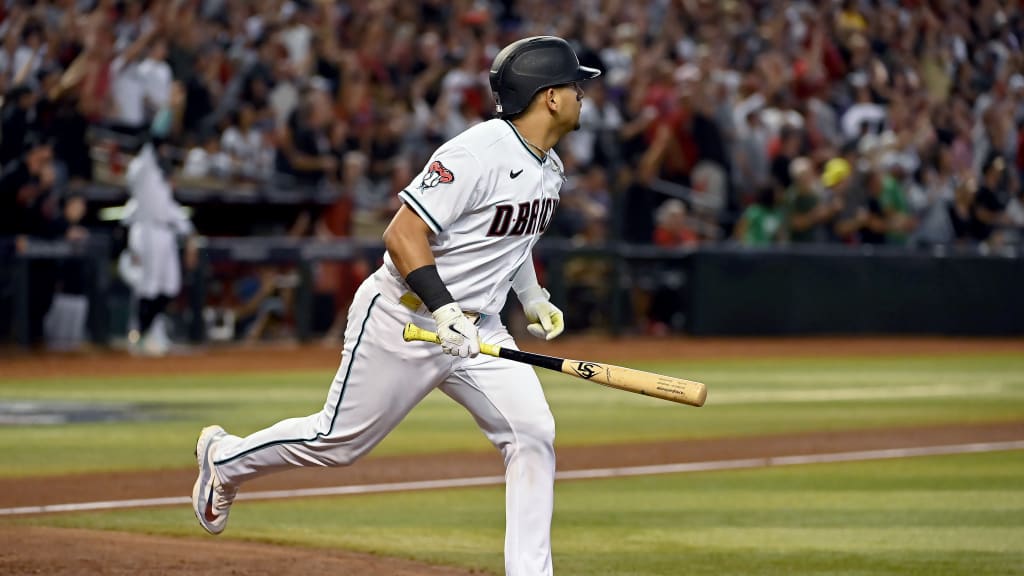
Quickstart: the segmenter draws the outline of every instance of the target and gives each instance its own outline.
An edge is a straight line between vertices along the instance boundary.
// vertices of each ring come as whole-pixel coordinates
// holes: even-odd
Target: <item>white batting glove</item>
[[[531,323],[527,325],[527,329],[534,337],[551,340],[560,335],[564,330],[564,317],[563,312],[549,301],[550,293],[539,286],[534,286],[518,294],[527,318]]]
[[[451,303],[436,310],[432,313],[437,325],[437,333],[441,341],[442,350],[448,354],[465,358],[474,358],[479,354],[480,350],[478,330],[474,323],[466,317],[457,303]]]

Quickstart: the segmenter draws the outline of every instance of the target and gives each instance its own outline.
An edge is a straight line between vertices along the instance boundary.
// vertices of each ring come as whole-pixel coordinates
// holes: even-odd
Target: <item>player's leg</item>
[[[322,410],[309,416],[284,420],[244,438],[225,434],[217,427],[205,428],[197,444],[200,473],[193,491],[193,502],[196,514],[204,528],[215,534],[223,530],[228,510],[239,485],[248,480],[280,470],[308,466],[342,466],[350,464],[376,446],[405,416],[416,404],[450,373],[454,359],[441,354],[433,343],[405,343],[401,334],[405,323],[417,319],[405,308],[375,293],[373,281],[367,281],[358,291],[351,307],[342,360]]]
[[[552,573],[550,539],[555,461],[553,444],[555,429],[553,418],[534,370],[530,366],[481,355],[475,359],[463,361],[441,387],[443,391],[469,410],[485,434],[502,453],[506,467],[506,521],[505,558],[507,575],[547,575]],[[481,339],[505,347],[516,346],[496,318],[490,318],[481,327]]]
[[[177,237],[173,231],[163,225],[145,225],[141,232],[144,253],[143,266],[147,295],[143,301],[142,313],[139,330],[143,338],[143,350],[156,356],[165,354],[170,349],[170,338],[167,332],[166,310],[170,302],[180,291],[181,276],[180,271],[180,259],[178,253]]]
[[[215,460],[217,472],[223,481],[235,484],[281,469],[305,466],[341,466],[350,464],[375,446],[400,422],[409,411],[447,375],[451,368],[451,360],[437,353],[436,346],[425,343],[421,346],[402,341],[402,327],[410,319],[408,310],[384,299],[372,290],[372,283],[365,283],[352,303],[341,362],[322,410],[306,417],[288,419],[243,438],[228,435],[216,448]]]
[[[144,298],[140,297],[137,304],[138,318],[137,324],[140,335],[145,334],[151,326],[156,314],[156,300],[153,298]]]
[[[156,248],[160,255],[157,259],[157,296],[155,300],[155,311],[153,324],[148,338],[152,343],[154,349],[160,353],[164,353],[170,348],[171,342],[169,331],[170,325],[167,310],[171,301],[179,294],[181,287],[181,265],[177,234],[169,228],[162,227],[156,231]]]
[[[155,299],[157,295],[157,266],[154,260],[159,256],[156,252],[152,236],[152,229],[148,224],[138,223],[130,226],[128,233],[128,249],[132,258],[136,260],[140,271],[138,280],[134,287],[135,295],[138,301],[137,312],[138,330],[140,334],[145,334],[152,322],[155,315]]]

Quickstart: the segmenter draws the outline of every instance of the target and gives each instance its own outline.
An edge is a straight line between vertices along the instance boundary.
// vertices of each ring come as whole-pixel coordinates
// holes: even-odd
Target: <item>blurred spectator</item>
[[[233,172],[233,160],[230,154],[221,148],[222,137],[212,132],[207,134],[192,147],[187,153],[182,170],[182,178],[189,179],[224,178],[232,177]]]
[[[56,278],[52,302],[43,317],[43,330],[48,348],[67,351],[78,349],[84,342],[89,307],[87,281],[89,273],[87,264],[78,259],[70,259],[56,262]],[[89,232],[82,224],[86,211],[86,200],[80,196],[69,196],[53,222],[54,235],[74,243],[85,242],[89,237]]]
[[[147,117],[151,118],[158,111],[167,107],[170,103],[173,77],[171,68],[167,61],[167,42],[162,38],[156,38],[150,45],[147,56],[139,65],[139,74],[143,78],[145,86],[145,98]]]
[[[208,49],[201,54],[201,58],[198,64],[198,73],[188,77],[184,85],[185,95],[185,104],[182,116],[182,124],[186,134],[193,135],[210,130],[209,120],[216,109],[217,103],[224,95],[225,87],[221,79],[223,60],[222,51],[215,49]],[[184,143],[188,146],[190,138],[185,138]],[[262,94],[254,94],[252,98],[256,99]]]
[[[867,193],[866,216],[861,231],[861,242],[865,244],[885,244],[887,234],[892,226],[884,207],[884,188],[885,176],[882,171],[877,169],[869,172],[866,178],[866,189]]]
[[[39,19],[37,14],[32,14],[21,21],[20,30],[17,25],[9,32],[16,38],[20,36],[20,42],[13,54],[10,67],[15,85],[29,78],[35,76],[46,57],[48,46],[45,41],[45,31],[43,22]]]
[[[954,190],[954,199],[949,208],[950,221],[953,229],[954,240],[958,244],[965,244],[972,240],[972,208],[977,190],[977,181],[973,176],[969,176],[958,183]]]
[[[315,286],[316,292],[330,299],[332,319],[323,337],[324,344],[335,345],[340,342],[347,324],[348,307],[359,285],[369,273],[370,269],[366,262],[359,260],[341,262],[319,262],[316,267]],[[335,201],[322,212],[315,226],[314,234],[317,239],[326,241],[353,237],[354,227],[354,199],[351,194],[343,191]],[[351,174],[351,169],[346,165],[345,170],[347,174]],[[409,178],[399,175],[407,183]]]
[[[278,139],[279,145],[276,158],[276,169],[290,177],[299,186],[317,186],[321,181],[337,179],[338,161],[331,151],[330,129],[333,116],[328,95],[320,86],[308,90],[303,100],[303,106],[295,109],[290,115],[286,124],[281,127]]]
[[[654,244],[665,247],[696,246],[699,242],[699,236],[696,230],[691,227],[688,217],[686,205],[679,199],[671,199],[664,202],[658,209],[655,216],[656,226],[654,233]]]
[[[29,86],[23,84],[12,87],[7,93],[0,111],[2,118],[0,126],[0,167],[19,157],[25,148],[25,138],[31,127],[33,109],[35,102],[35,94]]]
[[[233,299],[237,304],[231,311],[235,324],[235,336],[247,343],[255,343],[265,339],[294,338],[293,326],[294,322],[293,309],[296,289],[299,282],[297,272],[272,267],[262,266],[239,278],[233,284]]]
[[[593,165],[585,169],[580,179],[578,192],[583,200],[588,206],[587,211],[597,215],[608,215],[611,210],[611,197],[606,170],[602,166]]]
[[[790,164],[793,184],[788,193],[788,221],[789,239],[795,243],[820,243],[826,241],[828,234],[827,225],[841,209],[841,200],[837,198],[823,199],[819,187],[820,183],[811,160],[805,157],[799,157]]]
[[[52,160],[52,148],[49,142],[41,135],[33,133],[22,137],[24,155],[4,163],[0,176],[0,236],[36,235],[41,237],[45,228],[44,216],[40,211],[41,204],[52,187],[55,178]]]
[[[602,168],[593,166],[586,173],[573,176],[568,179],[561,193],[560,204],[553,217],[551,234],[564,237],[582,239],[588,236],[588,228],[596,222],[603,223],[610,217],[611,199],[607,184],[607,175]]]
[[[851,75],[850,82],[855,94],[855,102],[846,110],[841,119],[841,124],[843,136],[846,140],[856,140],[867,134],[877,134],[885,124],[887,117],[886,109],[873,100],[868,78],[862,73],[855,73]],[[858,40],[859,45],[863,40]],[[858,35],[858,39],[863,38]]]
[[[353,206],[354,235],[363,238],[380,238],[388,221],[388,216],[392,213],[391,200],[392,193],[375,186],[368,176],[369,161],[362,152],[352,151],[345,154],[343,160],[341,189],[342,195],[351,199]],[[410,183],[412,176],[400,185],[400,189]],[[391,180],[387,180],[388,184],[392,184]]]
[[[157,36],[158,31],[154,28],[138,37],[124,52],[116,56],[110,63],[111,91],[112,100],[108,118],[112,126],[126,133],[133,134],[148,126],[157,109],[166,106],[170,99],[171,77],[170,68],[166,62],[167,49],[165,41]]]
[[[693,200],[695,210],[713,225],[717,225],[728,207],[731,183],[729,178],[730,160],[726,151],[725,136],[716,112],[715,89],[718,87],[713,84],[699,89],[683,88],[684,92],[693,90],[694,95],[692,104],[693,114],[691,129],[693,143],[697,151],[697,157],[690,173],[690,185],[696,193]],[[711,72],[707,70],[699,73],[703,76]]]
[[[609,310],[607,306],[611,275],[611,263],[606,259],[596,259],[591,256],[582,255],[569,258],[565,263],[563,271],[567,294],[567,318],[571,318],[574,325],[587,327],[607,326]],[[582,248],[597,248],[603,246],[607,240],[606,233],[607,229],[606,214],[593,209],[583,216],[582,229],[572,237],[572,245]]]
[[[79,197],[61,198],[55,189],[56,175],[51,144],[44,135],[31,131],[23,137],[24,153],[6,163],[0,173],[0,238],[13,239],[15,253],[23,253],[34,240],[66,240],[74,242],[85,240],[89,234],[80,224],[84,211],[84,201]],[[68,292],[81,292],[80,270],[63,269],[59,262],[51,259],[33,259],[27,265],[29,290],[27,311],[29,344],[33,346],[41,346],[48,335],[45,320],[53,302],[55,294],[63,281],[68,283]],[[84,321],[82,314],[77,313],[78,321]]]
[[[588,84],[580,115],[580,129],[568,135],[566,139],[566,146],[577,163],[583,166],[591,166],[605,168],[613,168],[622,162],[617,135],[623,124],[623,117],[617,106],[607,96],[607,91],[603,83],[599,81]]]
[[[777,150],[771,160],[771,173],[775,183],[785,189],[789,189],[793,182],[791,164],[800,154],[803,144],[803,134],[798,128],[786,125],[782,128],[779,134],[776,146]]]
[[[947,150],[940,149],[933,162],[926,163],[918,172],[923,195],[922,201],[915,211],[919,224],[912,238],[912,243],[927,245],[945,245],[953,243],[956,233],[951,215],[953,208],[955,193],[958,183],[952,171],[951,157]]]
[[[971,205],[971,228],[973,237],[978,241],[987,242],[993,239],[994,232],[1000,227],[1012,224],[1006,213],[1006,209],[1010,201],[1010,196],[1007,184],[1006,167],[1005,160],[1001,154],[994,154],[985,162],[982,172],[982,178]]]
[[[42,129],[54,132],[54,157],[59,163],[65,179],[72,188],[80,188],[94,178],[94,168],[88,141],[89,121],[83,113],[81,100],[76,94],[64,92],[57,86],[51,93],[49,101],[52,117],[48,127]]]
[[[263,180],[272,173],[273,163],[273,149],[271,145],[272,140],[269,132],[260,128],[257,124],[256,109],[251,105],[243,104],[236,114],[233,114],[220,139],[220,147],[229,157],[235,174],[246,180]]]
[[[867,212],[857,178],[853,171],[853,167],[844,157],[837,157],[829,160],[825,165],[821,179],[822,184],[825,189],[825,197],[832,206],[834,211],[828,223],[830,236],[835,241],[847,244],[857,244],[860,240],[860,232],[867,222]]]
[[[882,194],[880,198],[880,204],[886,223],[886,243],[893,245],[905,245],[910,234],[916,227],[916,221],[911,214],[911,210],[906,188],[906,177],[909,171],[905,163],[895,156],[883,160],[883,165],[888,165],[888,169],[882,177]]]
[[[313,38],[313,30],[308,24],[312,23],[315,15],[311,7],[293,2],[287,2],[281,6],[280,16],[282,28],[280,32],[280,41],[286,52],[289,64],[303,75],[309,73],[311,47]]]
[[[643,297],[639,298],[641,305],[649,308],[645,311],[648,332],[654,335],[666,335],[672,327],[681,328],[681,319],[676,320],[682,309],[684,274],[673,266],[654,273],[654,283],[648,303]],[[694,247],[699,243],[698,233],[691,225],[694,221],[688,217],[686,204],[677,199],[668,199],[658,207],[655,215],[656,227],[654,233],[654,244],[667,248]]]
[[[739,205],[744,206],[755,200],[754,196],[757,190],[770,185],[771,171],[771,162],[768,156],[768,146],[772,136],[761,120],[760,110],[764,103],[764,97],[756,93],[735,106],[733,119],[734,135],[732,163],[735,177],[742,190]]]
[[[734,238],[746,246],[762,247],[782,243],[786,238],[785,194],[780,185],[772,185],[762,187],[754,202],[747,206],[743,212],[734,230]]]

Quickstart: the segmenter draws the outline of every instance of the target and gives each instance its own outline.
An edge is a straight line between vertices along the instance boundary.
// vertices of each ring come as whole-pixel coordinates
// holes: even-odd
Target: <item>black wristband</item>
[[[432,312],[441,307],[454,302],[455,300],[441,279],[437,271],[436,265],[427,265],[412,271],[405,278],[406,282],[427,307]]]

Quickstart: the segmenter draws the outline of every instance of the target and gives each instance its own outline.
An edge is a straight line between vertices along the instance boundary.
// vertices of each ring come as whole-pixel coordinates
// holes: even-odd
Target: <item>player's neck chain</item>
[[[551,149],[546,150],[535,144],[526,139],[521,133],[520,136],[524,142],[531,146],[539,152],[543,158],[547,157]]]

